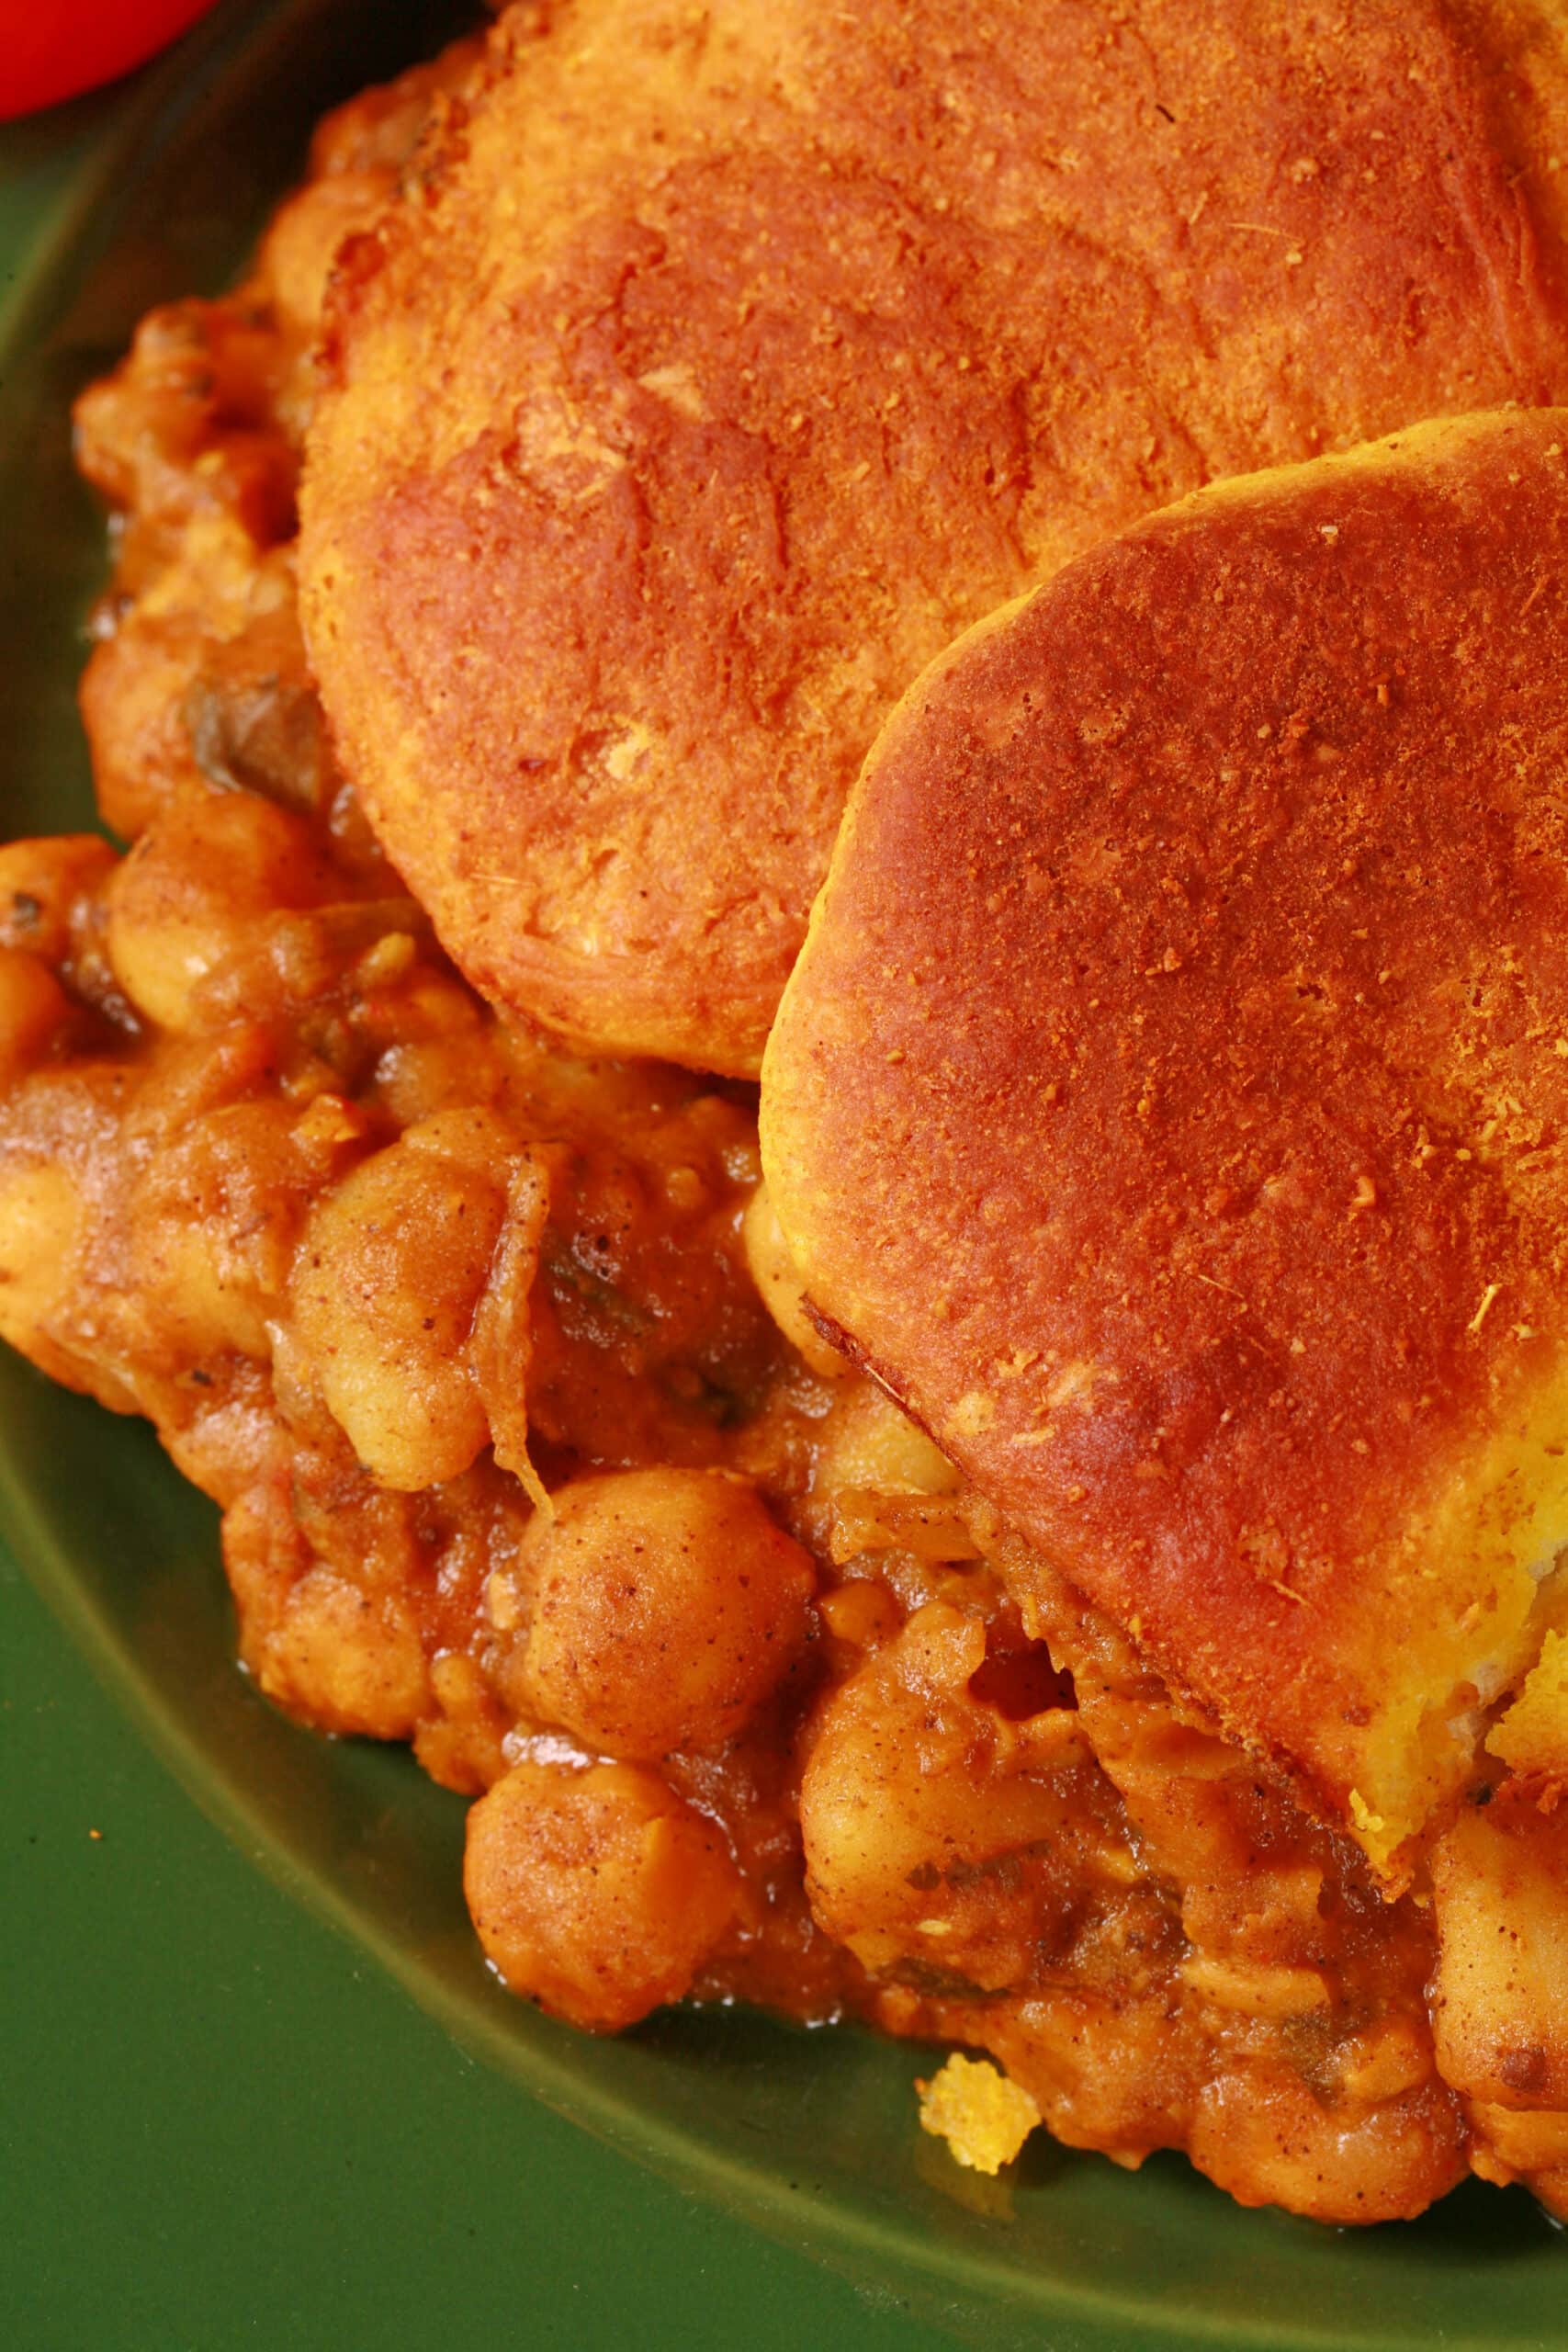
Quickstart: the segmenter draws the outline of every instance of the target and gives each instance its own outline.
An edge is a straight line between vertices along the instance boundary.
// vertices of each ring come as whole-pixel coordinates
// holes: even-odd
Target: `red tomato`
[[[0,0],[0,119],[29,112],[117,77],[153,54],[213,6],[213,0]]]

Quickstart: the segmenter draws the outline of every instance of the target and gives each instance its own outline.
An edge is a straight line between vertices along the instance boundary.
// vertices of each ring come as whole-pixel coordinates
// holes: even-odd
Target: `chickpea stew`
[[[1499,1804],[1473,1816],[1434,1899],[1383,1901],[1358,1855],[1179,1709],[1132,1651],[807,1320],[760,1175],[753,1089],[649,1063],[589,1061],[491,1012],[453,972],[334,766],[294,614],[293,499],[324,277],[342,238],[383,202],[462,50],[328,119],[307,186],[273,221],[252,277],[231,297],[154,311],[123,367],[80,403],[80,462],[116,511],[116,573],[82,693],[102,815],[130,848],[80,834],[0,848],[0,1334],[57,1379],[152,1422],[179,1469],[219,1502],[243,1665],[277,1707],[321,1733],[409,1742],[427,1772],[471,1800],[465,1884],[479,1941],[507,1985],[591,2030],[622,2030],[668,2000],[743,2001],[986,2053],[995,2067],[927,2095],[927,2121],[971,2163],[1002,2162],[1031,2120],[1126,2166],[1175,2146],[1234,2195],[1341,2222],[1415,2213],[1471,2169],[1568,2205],[1568,2120],[1497,2076],[1472,2013],[1486,1999],[1488,1887],[1524,1905],[1562,1870],[1562,1825]],[[1015,2104],[994,2128],[999,2067]]]

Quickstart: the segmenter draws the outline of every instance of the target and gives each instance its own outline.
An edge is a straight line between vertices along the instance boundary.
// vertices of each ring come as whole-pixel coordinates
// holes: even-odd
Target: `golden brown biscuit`
[[[859,763],[894,698],[956,632],[1096,537],[1211,477],[1351,443],[1419,417],[1568,392],[1555,242],[1529,209],[1549,197],[1540,142],[1567,113],[1562,47],[1527,0],[1397,0],[1325,14],[1258,0],[874,0],[852,12],[805,0],[569,0],[508,14],[470,101],[455,107],[399,207],[344,257],[305,487],[302,564],[308,639],[343,757],[385,842],[470,978],[488,995],[601,1046],[752,1071]],[[1505,19],[1523,62],[1501,74],[1494,23]]]
[[[769,1189],[812,1299],[993,1501],[1234,1734],[1277,1758],[1396,1880],[1403,1841],[1466,1779],[1490,1705],[1519,1679],[1562,1606],[1568,1510],[1568,411],[1557,410],[1429,424],[1350,455],[1212,487],[1073,562],[1034,595],[971,632],[911,690],[870,757],[768,1052],[762,1122]]]

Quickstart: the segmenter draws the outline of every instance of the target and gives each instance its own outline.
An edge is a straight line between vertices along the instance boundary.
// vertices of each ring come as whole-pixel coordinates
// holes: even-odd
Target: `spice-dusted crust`
[[[1426,424],[1364,451],[1205,491],[1070,565],[1032,598],[970,634],[912,690],[869,760],[764,1072],[764,1139],[773,1201],[813,1297],[989,1497],[1231,1730],[1291,1764],[1382,1868],[1468,1773],[1487,1703],[1524,1671],[1556,1606],[1552,1560],[1568,1535],[1568,1338],[1562,1137],[1568,1127],[1568,411]]]
[[[1350,444],[1416,418],[1567,392],[1546,174],[1522,165],[1563,111],[1561,51],[1519,44],[1523,10],[1402,0],[1329,17],[1250,0],[1145,0],[1111,17],[1098,0],[935,0],[861,7],[572,0],[509,13],[472,91],[450,110],[401,204],[344,257],[333,312],[331,386],[311,434],[301,541],[305,628],[341,755],[387,847],[479,990],[599,1046],[753,1071],[854,773],[894,698],[953,635],[1087,543],[1209,478]]]

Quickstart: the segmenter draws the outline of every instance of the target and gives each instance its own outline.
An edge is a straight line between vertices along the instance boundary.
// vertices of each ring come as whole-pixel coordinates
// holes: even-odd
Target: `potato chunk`
[[[581,1480],[558,1495],[553,1520],[541,1515],[530,1524],[516,1573],[520,1586],[533,1580],[533,1612],[522,1662],[522,1683],[529,1710],[614,1757],[650,1760],[676,1749],[714,1750],[733,1737],[789,1668],[805,1640],[814,1572],[808,1555],[772,1521],[755,1489],[732,1478],[696,1471],[660,1468]]]
[[[464,1890],[485,1952],[509,1987],[586,2029],[612,2031],[632,2024],[660,2004],[679,1998],[735,1917],[741,1882],[716,1827],[679,1799],[658,1774],[643,1768],[608,1763],[581,1770],[529,1760],[517,1766],[473,1806],[468,1817]]]

